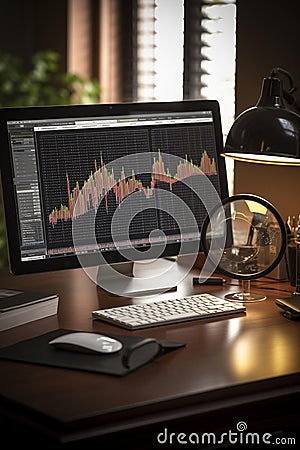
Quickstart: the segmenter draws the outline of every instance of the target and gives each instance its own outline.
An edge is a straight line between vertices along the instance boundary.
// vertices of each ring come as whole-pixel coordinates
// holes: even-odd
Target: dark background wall
[[[62,70],[66,69],[67,53],[67,0],[2,0],[0,3],[0,54],[8,53],[22,57],[27,65],[30,65],[31,56],[38,51],[51,49],[61,54]]]
[[[273,67],[281,66],[292,74],[298,90],[295,94],[300,101],[300,28],[299,24],[300,12],[300,2],[296,0],[238,0],[237,17],[236,108],[237,113],[255,105],[259,96],[263,78],[268,76]],[[274,204],[284,218],[288,215],[295,215],[300,213],[300,167],[287,167],[271,165],[265,165],[241,162],[235,162],[234,193],[253,193],[262,196]]]
[[[300,0],[237,0],[237,53],[236,76],[236,109],[238,113],[255,104],[258,98],[263,78],[268,76],[273,67],[280,66],[291,72],[299,89],[299,99],[300,97],[300,28],[299,24],[300,12]]]

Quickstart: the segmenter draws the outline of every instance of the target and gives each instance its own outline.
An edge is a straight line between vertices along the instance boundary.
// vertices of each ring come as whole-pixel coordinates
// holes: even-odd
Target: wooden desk
[[[299,409],[300,391],[300,323],[285,319],[274,302],[274,296],[286,296],[282,291],[264,290],[269,297],[266,301],[247,305],[247,314],[210,320],[203,320],[136,331],[131,334],[146,337],[153,337],[185,342],[187,346],[159,358],[154,362],[123,378],[0,360],[0,391],[1,437],[8,435],[12,442],[21,437],[21,443],[39,441],[60,444],[63,448],[82,444],[85,449],[88,443],[94,443],[106,449],[120,439],[123,449],[147,449],[164,448],[157,441],[158,434],[164,432],[177,433],[201,433],[235,430],[239,421],[245,421],[249,432],[265,433],[282,430],[286,438],[292,435],[300,426],[299,414],[291,408]],[[5,331],[0,334],[1,347],[59,328],[63,328],[119,334],[130,333],[122,329],[91,320],[90,313],[94,308],[127,302],[107,297],[96,288],[81,269],[13,277],[6,271],[1,272],[0,283],[2,287],[57,291],[61,299],[58,315]],[[179,296],[194,292],[209,291],[221,296],[234,287],[192,287],[191,279],[186,279],[179,288]],[[272,280],[253,282],[253,287],[285,289],[292,291],[289,283],[276,283]]]

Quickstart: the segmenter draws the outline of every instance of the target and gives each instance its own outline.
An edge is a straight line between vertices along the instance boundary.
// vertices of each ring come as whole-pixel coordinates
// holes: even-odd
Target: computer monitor
[[[114,281],[109,286],[115,287],[114,273],[109,270],[129,261],[151,261],[161,258],[200,252],[200,237],[202,224],[209,211],[215,207],[217,202],[228,196],[225,162],[222,156],[223,142],[218,101],[187,101],[57,106],[2,108],[0,114],[1,175],[10,267],[13,274],[18,274],[83,267],[107,266]],[[122,294],[125,288],[123,277],[120,282]],[[165,277],[171,280],[170,272]]]

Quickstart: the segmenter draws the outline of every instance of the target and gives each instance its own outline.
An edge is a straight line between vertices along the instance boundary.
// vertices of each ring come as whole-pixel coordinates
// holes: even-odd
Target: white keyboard
[[[240,303],[232,302],[222,299],[210,294],[205,293],[187,297],[165,300],[156,301],[149,303],[136,305],[132,304],[131,305],[93,311],[91,317],[102,320],[127,329],[133,330],[175,323],[187,321],[211,318],[230,314],[243,313],[247,309]]]

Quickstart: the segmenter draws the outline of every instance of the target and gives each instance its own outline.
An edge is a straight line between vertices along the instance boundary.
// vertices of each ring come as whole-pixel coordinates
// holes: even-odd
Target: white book
[[[58,308],[59,298],[57,294],[52,294],[30,291],[20,291],[9,289],[0,289],[0,332],[29,322],[47,317],[57,314]]]

